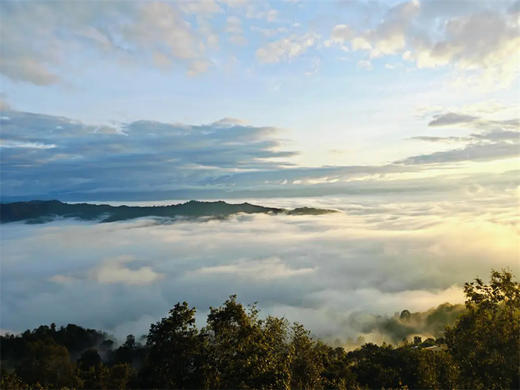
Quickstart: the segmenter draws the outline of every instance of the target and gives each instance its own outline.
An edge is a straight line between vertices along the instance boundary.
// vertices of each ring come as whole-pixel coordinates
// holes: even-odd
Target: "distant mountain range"
[[[35,200],[23,202],[0,203],[0,223],[23,221],[27,223],[46,223],[58,218],[72,218],[91,221],[110,222],[126,220],[144,217],[155,217],[174,218],[178,217],[189,218],[200,218],[205,217],[224,218],[237,213],[255,214],[259,213],[270,214],[303,215],[318,215],[336,212],[335,210],[321,209],[305,207],[292,209],[265,207],[247,203],[235,204],[230,204],[223,201],[206,202],[193,200],[185,203],[165,206],[117,206],[82,203],[75,204],[52,200],[46,201]]]

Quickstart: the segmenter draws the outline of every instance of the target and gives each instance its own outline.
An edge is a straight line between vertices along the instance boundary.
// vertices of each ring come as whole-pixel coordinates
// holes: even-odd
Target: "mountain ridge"
[[[337,212],[336,210],[303,207],[292,209],[269,207],[251,204],[247,202],[237,204],[229,203],[221,200],[217,201],[201,201],[193,200],[183,203],[161,206],[114,206],[106,204],[76,203],[67,203],[56,200],[33,200],[20,202],[0,203],[0,223],[4,223],[24,221],[28,223],[45,223],[60,218],[71,218],[88,221],[113,222],[145,217],[153,217],[174,218],[178,217],[197,218],[207,217],[222,218],[241,213],[250,214],[257,214],[261,213],[275,215],[279,214],[294,215],[319,215]]]

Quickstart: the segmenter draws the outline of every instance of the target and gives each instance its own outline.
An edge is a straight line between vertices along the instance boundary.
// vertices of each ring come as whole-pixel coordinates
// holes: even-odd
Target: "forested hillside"
[[[232,204],[222,201],[215,201],[209,202],[193,200],[189,202],[163,206],[112,206],[107,204],[71,203],[66,203],[56,200],[44,201],[40,200],[24,202],[0,203],[0,223],[23,221],[30,223],[42,223],[49,222],[58,218],[71,218],[90,221],[111,222],[147,217],[154,217],[174,219],[179,217],[192,219],[197,218],[225,218],[235,214],[276,214],[299,215],[319,215],[337,212],[332,210],[305,207],[290,209],[267,207],[246,203]]]
[[[124,344],[117,347],[105,333],[72,325],[58,328],[53,324],[17,335],[1,336],[2,370],[1,389],[44,389],[67,388],[90,389],[323,389],[422,389],[426,388],[501,389],[518,388],[520,375],[520,285],[508,271],[493,271],[488,285],[479,279],[465,285],[466,308],[455,323],[444,331],[444,337],[422,340],[418,337],[395,345],[366,344],[352,351],[332,347],[312,337],[302,324],[289,324],[285,318],[269,317],[262,319],[255,305],[244,307],[233,295],[219,307],[210,308],[205,327],[199,329],[195,324],[195,310],[185,302],[176,304],[166,317],[151,326],[148,335],[141,341],[130,335]]]

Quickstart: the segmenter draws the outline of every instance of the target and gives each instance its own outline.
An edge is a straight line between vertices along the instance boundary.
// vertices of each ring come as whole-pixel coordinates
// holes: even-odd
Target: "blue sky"
[[[114,186],[108,173],[105,181],[93,178],[103,168],[117,177],[125,174],[137,180],[132,186],[148,187],[169,178],[171,190],[213,188],[216,182],[227,181],[226,192],[243,189],[241,182],[228,179],[230,175],[277,176],[268,183],[260,179],[247,185],[252,189],[288,182],[295,188],[305,182],[324,187],[323,183],[349,181],[352,166],[364,166],[383,174],[398,161],[416,162],[391,171],[408,175],[411,170],[420,170],[426,176],[449,167],[451,173],[482,171],[506,172],[518,168],[518,101],[519,1],[293,1],[208,0],[171,2],[65,1],[2,1],[0,80],[3,111],[1,142],[3,168],[3,197],[100,193]],[[194,128],[215,123],[224,118],[234,118],[226,124],[230,139],[214,138],[214,129],[196,142],[229,147],[237,172],[197,153],[219,156],[218,150],[193,144],[185,147],[194,151],[179,164],[177,149],[161,151],[164,157],[147,175],[135,175],[155,151],[150,129],[156,121],[168,126],[163,135],[167,140],[180,128]],[[246,156],[241,154],[247,143],[234,143],[232,127],[238,123],[246,130],[273,128],[255,141],[261,146]],[[39,123],[29,122],[28,113],[47,114],[46,125],[56,128],[67,118],[77,124],[66,131],[44,132]],[[452,113],[472,119],[429,127],[435,117]],[[408,159],[449,151],[468,158],[440,158]],[[320,167],[337,172],[332,176],[310,174]],[[111,139],[98,133],[99,126],[116,133]],[[84,147],[84,142],[96,142],[100,154]],[[142,151],[126,149],[128,143],[141,143]],[[138,135],[125,132],[147,122]],[[116,170],[113,159],[126,161]],[[179,174],[165,177],[162,172],[170,170]],[[128,184],[120,188],[122,193],[133,190]],[[494,133],[513,132],[507,139]],[[77,129],[93,133],[86,138]]]

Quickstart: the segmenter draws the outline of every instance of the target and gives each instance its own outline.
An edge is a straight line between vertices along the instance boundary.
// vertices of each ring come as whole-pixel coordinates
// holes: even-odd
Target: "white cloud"
[[[256,1],[257,2],[249,2],[246,8],[245,16],[250,19],[262,19],[270,23],[276,21],[278,15],[278,11],[270,7],[268,3],[264,3]]]
[[[272,22],[276,20],[278,16],[278,11],[274,9],[271,9],[267,12],[266,17],[266,18],[268,22]]]
[[[204,60],[193,60],[189,65],[187,73],[190,76],[195,76],[208,70],[212,63],[210,61]]]
[[[229,7],[235,8],[236,7],[242,7],[248,4],[249,2],[249,0],[218,0],[220,4],[221,3],[226,5]]]
[[[49,281],[60,284],[69,284],[75,282],[77,282],[78,279],[72,276],[62,275],[58,274],[49,278]]]
[[[275,36],[275,35],[288,32],[288,30],[286,27],[268,28],[256,26],[251,26],[249,30],[257,32],[264,36],[269,37]]]
[[[17,81],[28,81],[37,85],[48,85],[53,84],[59,81],[60,77],[52,72],[41,62],[36,59],[21,55],[17,57],[12,57],[2,56],[0,59],[0,71],[6,76]]]
[[[244,304],[258,301],[264,313],[284,315],[290,320],[303,321],[316,335],[344,339],[358,335],[359,329],[345,326],[352,312],[390,314],[402,310],[421,311],[446,301],[461,302],[463,283],[477,276],[486,278],[491,268],[511,267],[518,274],[517,249],[518,236],[515,192],[490,187],[482,182],[479,191],[448,193],[442,190],[425,198],[424,193],[400,192],[395,196],[373,194],[338,198],[248,200],[266,205],[289,207],[306,205],[339,208],[345,212],[323,216],[239,216],[222,221],[164,223],[148,220],[100,224],[65,221],[41,225],[10,224],[1,226],[2,264],[2,327],[18,331],[44,323],[76,323],[109,331],[122,330],[144,317],[148,318],[141,331],[154,319],[161,318],[176,302],[186,300],[201,312],[224,301],[229,294],[236,293]],[[87,304],[90,310],[77,310]]]
[[[302,35],[292,35],[287,37],[270,43],[263,47],[259,48],[256,52],[256,56],[259,61],[263,63],[277,63],[283,61],[289,61],[294,58],[303,54],[310,48],[317,44],[319,36],[313,33],[306,33]]]
[[[431,3],[426,2],[424,6],[419,1],[413,0],[396,5],[388,10],[381,21],[372,28],[355,30],[350,26],[343,24],[336,25],[332,30],[329,45],[334,44],[342,46],[349,44],[353,50],[367,51],[371,58],[393,55],[401,55],[404,60],[414,62],[418,68],[429,68],[453,66],[456,71],[453,82],[460,86],[470,86],[490,89],[510,86],[519,75],[518,58],[516,54],[520,49],[519,19],[514,10],[486,9],[463,7],[450,13],[443,13],[441,9],[432,9]]]
[[[453,64],[458,69],[467,73],[461,75],[459,81],[476,81],[484,87],[500,87],[509,86],[519,74],[518,59],[515,54],[520,50],[520,37],[518,20],[490,11],[449,20],[445,25],[445,38],[435,41],[417,41],[412,51],[406,55],[405,59],[415,61],[419,68],[428,68]],[[476,75],[467,72],[475,71]]]
[[[237,16],[231,16],[226,19],[226,26],[225,30],[229,35],[229,40],[236,44],[243,45],[247,43],[246,39],[243,32],[242,22]]]
[[[26,142],[20,141],[6,140],[0,139],[0,148],[11,148],[34,149],[51,149],[56,148],[56,144],[47,144],[36,142]]]
[[[331,41],[337,44],[344,45],[347,41],[351,43],[353,50],[367,50],[372,58],[382,57],[381,56],[394,54],[406,47],[406,31],[413,18],[419,13],[420,5],[418,1],[414,0],[409,2],[400,4],[390,9],[381,23],[374,28],[355,33],[350,26],[344,24],[336,25],[333,29],[331,35]]]
[[[360,68],[368,70],[372,70],[373,69],[372,64],[369,60],[360,60],[359,62],[358,60],[357,66]]]
[[[119,256],[114,258],[105,259],[101,265],[89,271],[89,277],[99,283],[106,284],[120,283],[130,285],[146,285],[160,280],[165,275],[155,272],[150,266],[144,266],[134,269],[128,268],[125,264],[135,261],[135,258],[131,256]]]
[[[188,1],[183,1],[179,2],[179,6],[182,11],[190,14],[203,15],[210,15],[222,12],[221,8],[216,1],[212,0],[192,0]]]
[[[332,42],[337,43],[343,43],[353,38],[355,33],[353,31],[350,27],[344,24],[340,24],[335,26],[331,34],[331,38]]]
[[[208,267],[202,267],[190,273],[190,275],[228,275],[233,278],[235,277],[249,279],[260,279],[266,280],[284,278],[311,273],[315,270],[311,267],[294,269],[284,263],[276,257],[258,260],[245,260],[232,264],[221,265]]]
[[[151,51],[157,57],[162,59],[163,64],[173,63],[177,60],[185,61],[188,65],[188,75],[194,75],[206,71],[209,66],[209,62],[204,56],[204,49],[199,38],[190,23],[183,19],[180,13],[168,3],[152,2],[145,2],[141,7],[137,21],[127,28],[124,33],[131,43],[135,43],[142,51]]]
[[[205,15],[219,11],[217,4],[210,1],[170,3],[156,1],[131,3],[107,2],[71,2],[58,0],[51,2],[29,3],[19,2],[0,2],[0,20],[3,54],[0,60],[0,72],[13,80],[29,82],[38,85],[46,85],[67,81],[66,65],[92,50],[96,51],[105,59],[119,61],[119,66],[125,63],[155,65],[164,68],[173,64],[179,64],[189,67],[195,62],[208,61],[206,53],[206,45],[215,45],[215,36],[201,18],[198,30],[184,18],[183,13]]]

